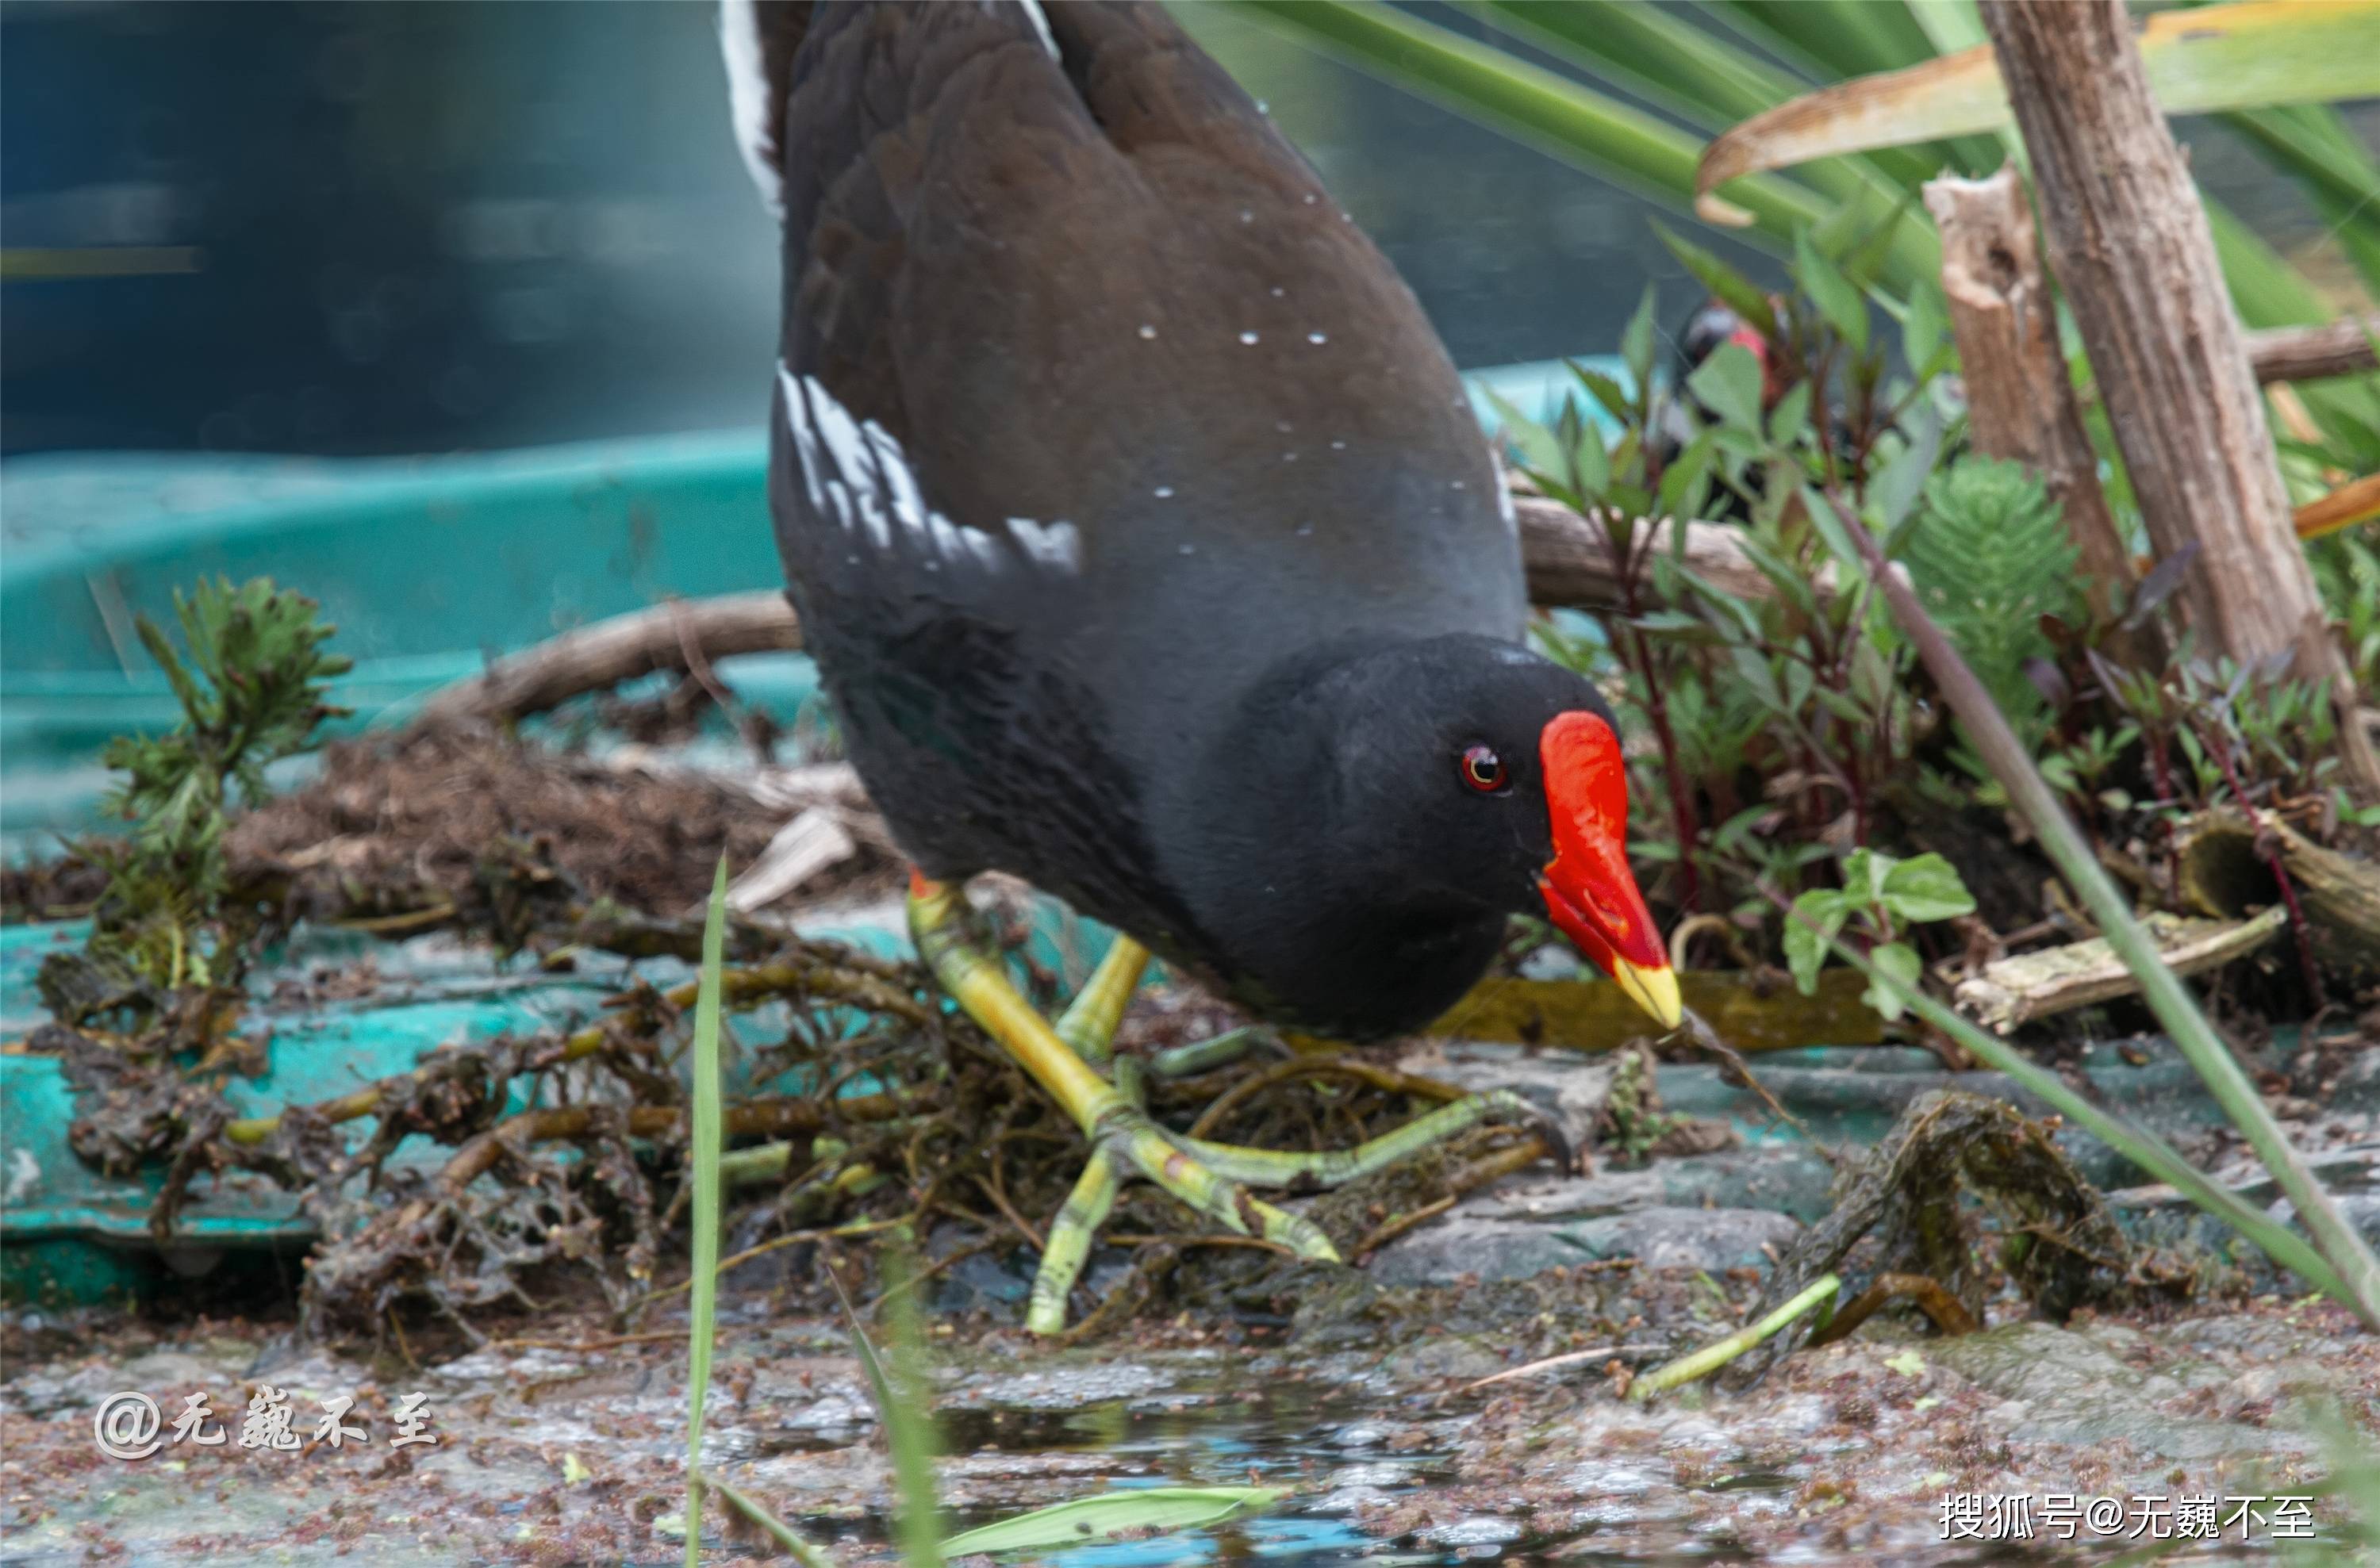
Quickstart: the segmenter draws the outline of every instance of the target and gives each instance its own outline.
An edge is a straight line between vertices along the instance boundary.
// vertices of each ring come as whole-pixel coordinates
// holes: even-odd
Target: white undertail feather
[[[1016,0],[1024,10],[1041,42],[1052,59],[1060,59],[1062,55],[1046,15],[1038,0]]]
[[[760,42],[759,19],[755,0],[721,0],[718,20],[722,57],[729,89],[732,125],[739,151],[772,216],[783,217],[782,180],[774,162],[783,151],[771,147],[769,136],[770,90]]]
[[[782,177],[777,165],[787,151],[771,145],[768,129],[771,107],[757,0],[721,0],[718,25],[730,97],[731,119],[739,151],[771,215],[783,217]],[[1038,39],[1053,60],[1061,59],[1061,52],[1039,0],[1016,0]]]
[[[1044,525],[1026,518],[1004,520],[1014,548],[983,529],[959,524],[929,505],[899,440],[874,420],[857,421],[816,377],[798,376],[781,364],[778,369],[787,427],[812,512],[881,551],[892,550],[896,537],[906,542],[905,557],[933,572],[947,564],[999,573],[1022,557],[1045,571],[1074,573],[1080,570],[1080,534],[1070,521]]]

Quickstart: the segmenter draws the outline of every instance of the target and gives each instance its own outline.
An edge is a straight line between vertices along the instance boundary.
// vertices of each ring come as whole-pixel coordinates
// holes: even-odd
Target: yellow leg
[[[1131,937],[1119,935],[1087,983],[1071,1003],[1056,1026],[1056,1034],[1088,1063],[1104,1067],[1111,1058],[1111,1043],[1150,959],[1147,949]]]

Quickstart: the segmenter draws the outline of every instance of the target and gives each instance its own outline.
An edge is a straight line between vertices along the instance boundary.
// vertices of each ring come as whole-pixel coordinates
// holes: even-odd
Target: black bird
[[[783,316],[771,420],[771,504],[791,597],[860,775],[915,866],[911,925],[944,986],[1050,1090],[1093,1141],[1091,1164],[1052,1232],[1029,1321],[1050,1330],[1120,1178],[1143,1174],[1231,1227],[1331,1257],[1319,1231],[1244,1189],[1343,1180],[1518,1102],[1475,1096],[1355,1151],[1300,1156],[1208,1144],[1160,1128],[1140,1109],[1131,1064],[1110,1065],[1107,1041],[1151,949],[1276,1021],[1337,1038],[1375,1038],[1427,1025],[1482,975],[1514,912],[1547,915],[1665,1026],[1680,1019],[1679,990],[1625,855],[1626,778],[1610,714],[1588,682],[1523,647],[1524,596],[1513,514],[1450,361],[1411,293],[1255,103],[1153,4],[755,4],[728,0],[721,18],[735,122],[747,160],[783,223]],[[1125,932],[1054,1033],[966,935],[959,883],[989,868],[1016,874]]]
[[[1722,346],[1732,344],[1747,349],[1760,368],[1762,378],[1762,413],[1772,413],[1791,383],[1778,347],[1755,326],[1725,303],[1712,298],[1697,308],[1678,332],[1669,390],[1654,417],[1651,446],[1664,468],[1676,460],[1702,428],[1718,422],[1718,416],[1688,386],[1689,378]],[[1709,520],[1744,522],[1751,517],[1751,502],[1730,487],[1716,486],[1709,501]],[[1785,302],[1772,296],[1771,307],[1782,318]]]

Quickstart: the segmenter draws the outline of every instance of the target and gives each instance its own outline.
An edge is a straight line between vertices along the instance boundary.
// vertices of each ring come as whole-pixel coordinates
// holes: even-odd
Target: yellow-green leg
[[[1234,1232],[1281,1243],[1301,1257],[1336,1261],[1339,1255],[1326,1236],[1307,1220],[1254,1198],[1248,1186],[1316,1188],[1338,1185],[1391,1164],[1430,1143],[1493,1117],[1543,1121],[1534,1107],[1506,1092],[1474,1095],[1446,1104],[1402,1128],[1349,1150],[1295,1154],[1219,1144],[1172,1133],[1157,1124],[1141,1105],[1137,1075],[1118,1061],[1119,1088],[1094,1067],[1111,1060],[1110,1041],[1146,965],[1148,953],[1130,938],[1120,938],[1054,1030],[1014,988],[999,959],[973,944],[962,890],[913,874],[908,916],[917,947],[946,991],[1058,1102],[1092,1143],[1092,1158],[1051,1226],[1028,1309],[1028,1329],[1045,1334],[1062,1329],[1067,1297],[1123,1180],[1135,1172]]]

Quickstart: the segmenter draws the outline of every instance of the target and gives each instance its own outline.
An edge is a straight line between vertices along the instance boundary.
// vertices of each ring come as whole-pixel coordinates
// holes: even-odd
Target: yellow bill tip
[[[1621,959],[1614,961],[1613,977],[1635,1003],[1667,1031],[1681,1026],[1683,1012],[1681,990],[1675,971],[1666,964],[1658,968],[1643,968]]]

